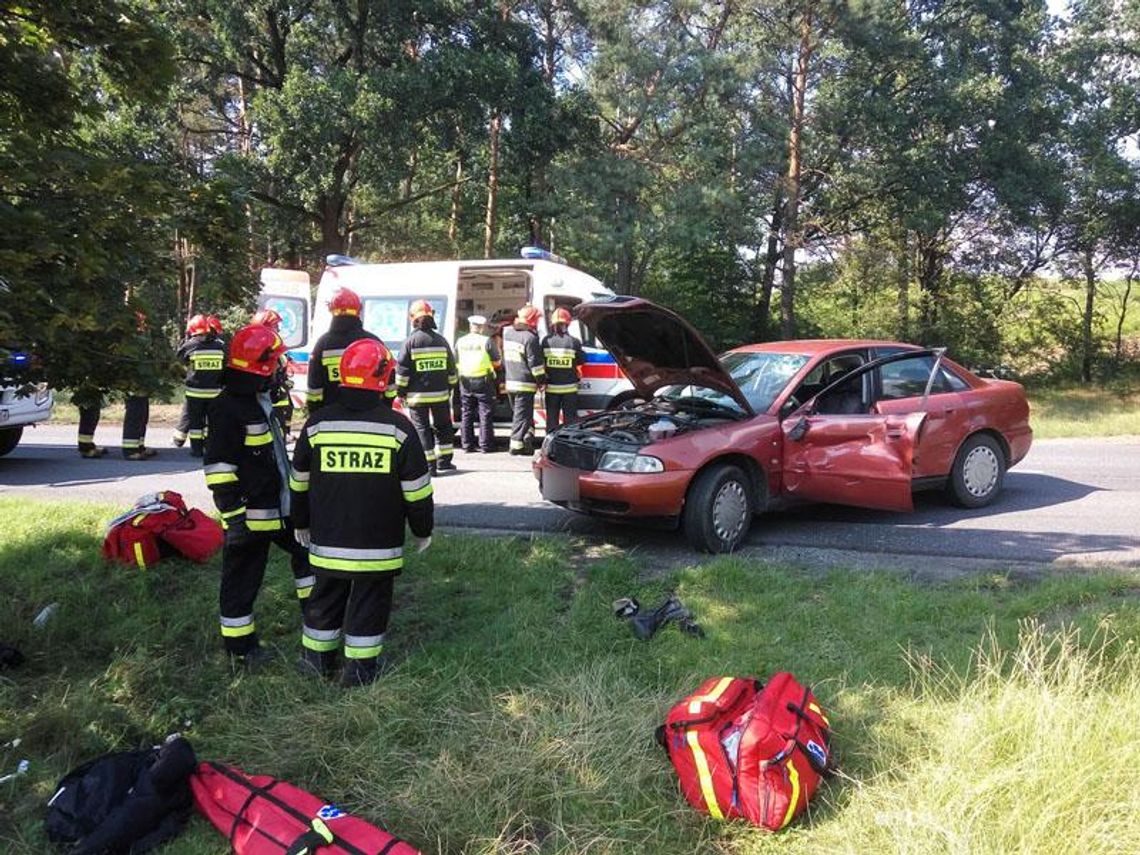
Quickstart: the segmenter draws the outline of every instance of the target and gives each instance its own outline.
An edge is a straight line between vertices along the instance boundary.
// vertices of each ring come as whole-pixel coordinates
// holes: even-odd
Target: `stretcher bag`
[[[679,777],[682,794],[693,807],[718,819],[740,818],[773,831],[782,829],[803,812],[830,768],[829,722],[810,689],[800,684],[789,672],[775,674],[766,685],[750,678],[711,678],[669,711],[665,724],[656,729],[658,741],[666,750]]]
[[[197,509],[188,509],[180,495],[172,490],[142,496],[131,510],[115,518],[109,523],[102,547],[102,554],[106,559],[137,566],[144,569],[169,556],[178,555],[200,563],[207,561],[223,545],[224,533],[220,525]]]
[[[296,787],[268,776],[250,775],[234,767],[212,762],[201,763],[191,780],[195,806],[228,839],[235,855],[421,855],[411,845],[362,819],[348,815],[334,805]]]

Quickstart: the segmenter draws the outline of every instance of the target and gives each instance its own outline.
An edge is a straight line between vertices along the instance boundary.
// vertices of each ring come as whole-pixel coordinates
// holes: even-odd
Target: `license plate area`
[[[542,471],[541,490],[543,496],[546,500],[554,502],[577,502],[579,498],[579,489],[578,472],[575,470],[559,468],[547,468]]]

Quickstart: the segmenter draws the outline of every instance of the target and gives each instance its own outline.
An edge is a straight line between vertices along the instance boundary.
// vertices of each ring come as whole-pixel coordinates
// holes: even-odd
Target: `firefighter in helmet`
[[[534,402],[539,385],[545,381],[545,360],[536,330],[542,313],[536,306],[525,305],[518,312],[513,325],[503,331],[503,351],[506,390],[512,407],[512,426],[509,447],[510,453],[514,455],[533,453],[534,433]]]
[[[173,444],[180,447],[189,439],[192,457],[203,456],[207,406],[221,391],[221,381],[225,360],[225,346],[219,334],[210,322],[212,317],[197,313],[188,322],[186,332],[187,336],[177,351],[177,356],[187,367],[185,382],[185,400],[172,440]]]
[[[417,300],[411,304],[409,314],[414,330],[404,343],[396,365],[396,381],[398,394],[403,398],[409,417],[419,436],[432,472],[443,472],[456,469],[452,461],[455,430],[451,414],[451,394],[458,380],[454,356],[448,343],[436,330],[433,307],[425,300]]]
[[[497,373],[501,365],[501,358],[495,343],[485,332],[487,319],[480,315],[472,315],[467,319],[471,331],[456,342],[461,406],[461,443],[464,451],[471,452],[476,451],[475,422],[477,417],[479,425],[478,450],[484,453],[493,452],[493,409],[497,394]]]
[[[392,603],[393,581],[402,568],[405,525],[409,526],[419,552],[430,544],[433,522],[433,490],[426,456],[410,421],[383,400],[395,366],[390,352],[381,342],[360,339],[346,347],[339,368],[341,387],[337,403],[322,408],[309,418],[296,444],[290,478],[297,542],[307,548],[316,579],[314,591],[305,605],[302,639],[302,664],[311,672],[331,677],[343,647],[342,686],[370,684],[377,676]]]
[[[546,410],[546,429],[547,435],[560,425],[575,420],[577,413],[579,371],[585,360],[581,341],[569,333],[568,328],[571,321],[570,312],[565,308],[557,308],[551,318],[552,331],[541,340],[546,372],[546,383],[544,391]]]
[[[291,378],[291,361],[287,353],[282,353],[278,366],[273,375],[269,388],[269,393],[274,415],[286,437],[290,435],[293,410],[291,392],[293,385]],[[281,315],[273,309],[265,308],[255,312],[250,323],[265,326],[280,335]]]
[[[353,290],[341,287],[333,294],[327,304],[332,317],[328,331],[318,338],[313,347],[309,364],[307,405],[311,414],[322,406],[335,403],[339,389],[339,364],[345,348],[353,342],[363,338],[380,341],[378,337],[364,328],[362,318],[362,300]],[[395,396],[395,390],[391,390],[390,398]]]
[[[285,347],[280,337],[268,327],[251,324],[239,330],[230,342],[222,391],[209,405],[204,467],[205,477],[225,527],[220,598],[221,633],[227,652],[252,666],[265,656],[259,644],[253,614],[254,603],[264,575],[271,543],[290,553],[296,593],[302,607],[314,584],[305,550],[295,540],[289,519],[288,458],[281,429],[272,415],[267,390]]]

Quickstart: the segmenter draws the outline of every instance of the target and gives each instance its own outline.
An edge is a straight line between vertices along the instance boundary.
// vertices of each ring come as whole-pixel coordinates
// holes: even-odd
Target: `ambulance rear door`
[[[257,302],[258,309],[266,308],[276,311],[281,317],[280,333],[288,350],[294,385],[292,395],[295,404],[300,405],[304,403],[307,386],[307,373],[312,332],[311,321],[311,289],[309,274],[302,270],[263,268],[260,274],[261,287]]]

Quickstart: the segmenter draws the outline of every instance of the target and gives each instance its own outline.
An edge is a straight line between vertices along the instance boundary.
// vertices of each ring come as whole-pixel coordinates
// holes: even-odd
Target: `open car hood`
[[[658,389],[674,385],[691,385],[714,389],[731,397],[750,416],[753,411],[746,397],[721,364],[715,353],[693,327],[675,313],[646,300],[626,295],[578,304],[573,314],[586,323],[597,335],[601,343],[613,356],[640,396],[649,400]]]

